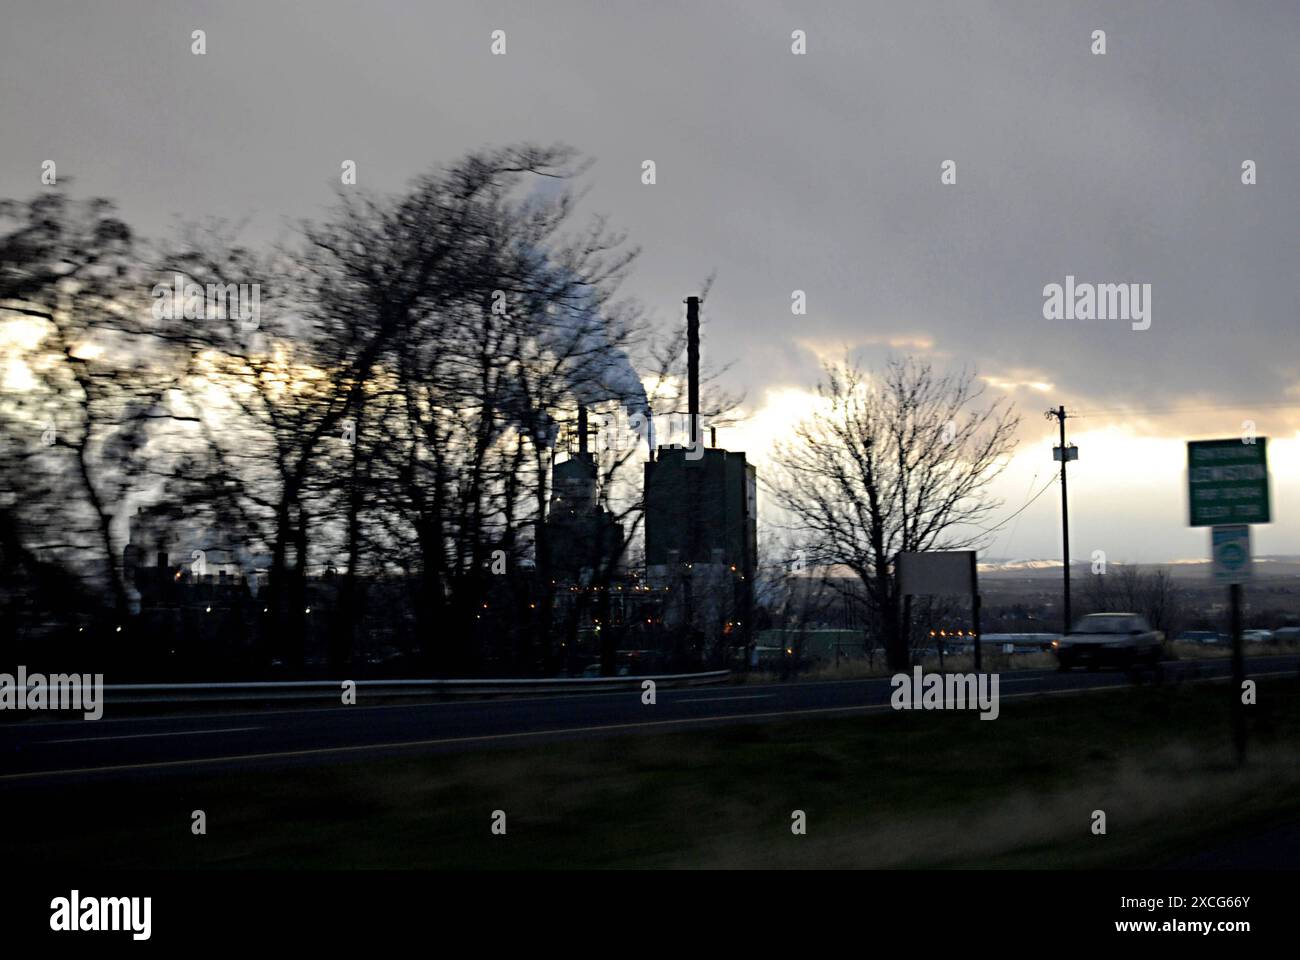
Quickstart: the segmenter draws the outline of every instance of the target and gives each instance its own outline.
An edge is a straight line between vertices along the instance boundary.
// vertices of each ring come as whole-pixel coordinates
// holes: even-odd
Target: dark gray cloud
[[[1104,411],[1126,406],[1157,413],[1192,402],[1257,410],[1262,432],[1294,434],[1296,411],[1276,408],[1300,383],[1295,364],[1300,145],[1294,99],[1300,87],[1300,7],[1279,3],[546,3],[7,3],[0,43],[0,195],[25,196],[39,189],[40,162],[53,158],[82,193],[115,196],[132,222],[161,232],[174,217],[249,217],[248,234],[266,240],[329,204],[341,161],[355,159],[364,187],[393,189],[423,169],[485,143],[563,139],[595,158],[586,209],[606,213],[646,250],[629,290],[669,320],[704,276],[716,269],[706,348],[758,405],[767,386],[811,383],[819,349],[858,344],[869,362],[916,340],[945,363],[968,363],[1005,382],[1047,381],[1051,392],[1015,391],[1033,417],[1051,401]],[[1141,333],[1124,321],[1044,321],[1041,288],[1070,274],[1082,281],[1151,283],[1154,322]],[[1146,423],[1153,433],[1234,432],[1237,410]],[[790,316],[791,290],[807,291],[809,316]],[[489,32],[507,31],[508,55],[489,56]],[[1257,161],[1259,185],[1240,185],[1241,161]],[[808,55],[790,55],[790,32],[807,31]],[[207,56],[190,54],[191,30],[207,31]],[[639,183],[642,160],[656,160],[658,184]],[[1106,30],[1108,54],[1090,54],[1092,30]],[[957,162],[957,185],[940,186],[942,161]]]

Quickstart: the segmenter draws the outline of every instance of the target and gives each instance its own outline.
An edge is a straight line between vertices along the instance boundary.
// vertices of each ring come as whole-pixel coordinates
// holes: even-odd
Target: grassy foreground
[[[1,794],[10,827],[2,846],[11,857],[97,868],[272,867],[379,868],[690,867],[821,866],[860,867],[1034,867],[1155,866],[1300,817],[1300,690],[1294,680],[1263,681],[1251,716],[1251,761],[1240,771],[1232,762],[1226,686],[1211,684],[1046,698],[1004,699],[999,720],[945,712],[891,713],[560,743],[473,753],[364,761],[46,788]],[[207,812],[208,835],[192,836],[190,814],[197,808]],[[493,810],[507,813],[507,835],[494,837],[489,829]],[[1091,835],[1091,813],[1106,811],[1107,836]],[[807,835],[791,834],[793,810],[806,811]]]

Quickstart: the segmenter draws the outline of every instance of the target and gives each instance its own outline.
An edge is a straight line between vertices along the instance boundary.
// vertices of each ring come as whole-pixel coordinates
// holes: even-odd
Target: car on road
[[[1094,670],[1102,666],[1132,667],[1143,664],[1154,665],[1161,660],[1163,652],[1162,635],[1157,631],[1152,629],[1144,617],[1135,613],[1115,612],[1090,614],[1077,621],[1072,629],[1052,645],[1061,671],[1068,671],[1078,665]]]
[[[1181,632],[1177,638],[1178,642],[1208,645],[1216,645],[1223,642],[1222,635],[1214,631],[1195,630]]]
[[[1272,636],[1273,642],[1290,644],[1300,642],[1300,627],[1290,626],[1275,629]]]
[[[1244,642],[1251,643],[1268,643],[1273,642],[1273,632],[1266,629],[1252,629],[1243,631],[1242,636]]]

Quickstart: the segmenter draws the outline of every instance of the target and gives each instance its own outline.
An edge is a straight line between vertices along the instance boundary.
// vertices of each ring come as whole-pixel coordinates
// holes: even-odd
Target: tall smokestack
[[[584,455],[588,453],[588,412],[585,405],[579,405],[578,416],[579,454]]]
[[[699,311],[700,298],[696,296],[686,298],[687,310],[687,333],[688,387],[689,443],[693,449],[699,441]]]

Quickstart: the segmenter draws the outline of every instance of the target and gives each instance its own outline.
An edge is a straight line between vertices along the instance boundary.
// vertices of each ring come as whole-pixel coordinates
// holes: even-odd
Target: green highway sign
[[[1190,520],[1191,526],[1209,526],[1271,522],[1266,446],[1266,437],[1239,438],[1188,442],[1188,477]]]

